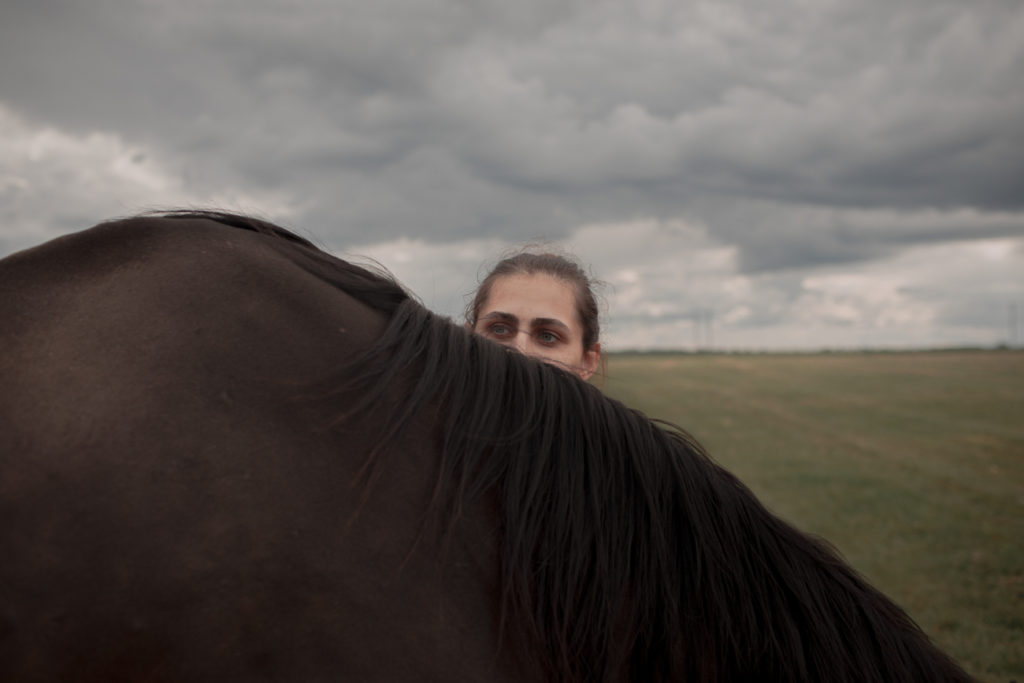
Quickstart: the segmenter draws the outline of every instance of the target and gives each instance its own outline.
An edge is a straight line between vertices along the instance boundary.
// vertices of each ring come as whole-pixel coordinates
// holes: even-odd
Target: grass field
[[[968,351],[954,352],[791,355],[610,355],[604,389],[608,394],[652,416],[672,421],[696,436],[717,461],[738,475],[769,508],[801,529],[827,538],[858,571],[902,606],[938,644],[977,677],[988,682],[1024,681],[1024,352]]]

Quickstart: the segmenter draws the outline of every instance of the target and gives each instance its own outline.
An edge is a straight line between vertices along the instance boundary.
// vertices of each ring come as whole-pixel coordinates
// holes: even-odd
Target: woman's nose
[[[513,340],[513,345],[516,350],[525,355],[527,353],[529,342],[531,339],[529,332],[524,330],[519,330],[516,334]]]

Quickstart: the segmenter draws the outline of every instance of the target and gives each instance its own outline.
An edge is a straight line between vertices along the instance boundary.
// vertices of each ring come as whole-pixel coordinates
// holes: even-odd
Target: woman
[[[467,326],[478,334],[523,353],[563,367],[587,381],[600,366],[599,319],[598,306],[593,291],[593,282],[578,264],[562,256],[550,253],[522,252],[500,261],[481,283],[467,311]]]

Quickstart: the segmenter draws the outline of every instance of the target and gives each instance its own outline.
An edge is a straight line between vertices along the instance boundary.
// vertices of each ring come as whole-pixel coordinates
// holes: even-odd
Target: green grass
[[[803,530],[824,537],[864,576],[908,611],[929,636],[972,674],[988,682],[1024,681],[1024,353],[1005,351],[789,355],[719,355],[623,354],[610,356],[603,388],[608,394],[654,417],[670,420],[695,435],[717,461],[738,475],[770,509]]]

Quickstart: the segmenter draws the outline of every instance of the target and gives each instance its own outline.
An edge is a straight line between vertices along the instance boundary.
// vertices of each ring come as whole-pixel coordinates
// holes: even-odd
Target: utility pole
[[[1016,303],[1010,303],[1008,307],[1008,344],[1009,348],[1016,348],[1018,345],[1018,307]]]
[[[698,352],[704,350],[710,350],[713,346],[713,309],[699,308],[693,313],[694,337],[695,347]]]
[[[713,324],[713,309],[706,309],[707,341],[708,349],[709,351],[714,347]]]

